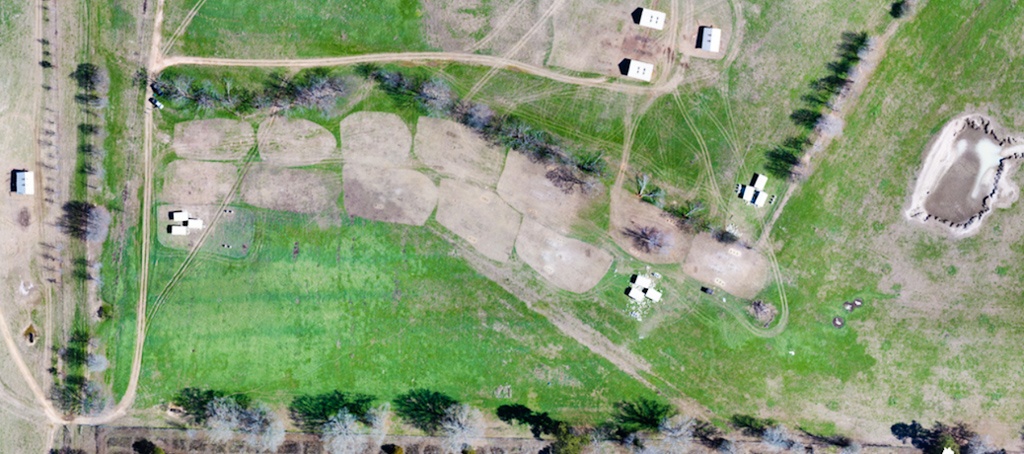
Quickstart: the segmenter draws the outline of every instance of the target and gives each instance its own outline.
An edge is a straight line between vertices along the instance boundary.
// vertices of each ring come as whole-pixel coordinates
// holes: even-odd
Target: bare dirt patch
[[[445,179],[440,184],[438,208],[436,218],[439,223],[469,243],[479,252],[486,257],[499,262],[507,262],[514,248],[521,222],[522,216],[492,191],[466,183]]]
[[[341,148],[343,160],[347,163],[366,164],[387,167],[406,166],[410,164],[412,136],[406,124],[395,114],[376,112],[358,112],[345,117],[340,124]]]
[[[344,205],[348,215],[379,221],[415,225],[423,225],[432,213],[437,202],[438,194],[437,188],[428,177],[414,170],[406,169],[392,169],[356,164],[346,164],[343,169],[344,193]]]
[[[418,122],[414,145],[415,154],[420,161],[443,175],[465,181],[471,181],[493,188],[499,180],[505,156],[503,150],[489,144],[469,128],[454,121],[425,117],[421,117]]]
[[[319,163],[334,157],[337,149],[337,142],[333,134],[325,128],[313,122],[302,119],[269,118],[260,124],[257,134],[260,156],[264,162],[284,166],[301,166]]]
[[[182,122],[175,125],[172,149],[179,157],[200,160],[220,160],[224,161],[241,159],[255,144],[255,132],[249,123],[242,121],[226,119],[209,119]]]
[[[713,0],[693,0],[682,4],[682,16],[679,23],[679,41],[680,45],[678,50],[688,57],[694,57],[706,59],[723,59],[728,55],[734,34],[733,26],[732,7],[729,2],[724,2]],[[703,26],[710,26],[721,30],[720,51],[715,53],[697,48],[699,29]]]
[[[666,30],[661,31],[642,27],[634,23],[631,14],[639,5],[634,2],[615,1],[608,3],[589,0],[572,0],[555,14],[553,21],[559,25],[554,28],[554,33],[550,61],[551,65],[584,72],[598,73],[619,77],[618,65],[624,57],[655,64],[668,60],[671,55],[665,53],[671,46],[671,37],[666,33],[670,27],[666,23]],[[666,21],[678,20],[669,16]]]
[[[514,208],[526,216],[562,233],[568,233],[573,223],[577,221],[579,212],[600,196],[601,189],[593,189],[589,194],[578,188],[568,192],[554,185],[546,176],[548,171],[553,170],[558,166],[532,162],[525,156],[520,153],[512,151],[507,154],[505,167],[497,186],[498,194]]]
[[[167,226],[180,223],[170,220],[168,215],[171,211],[180,210],[186,211],[193,217],[203,220],[205,224],[204,229],[209,229],[206,240],[201,247],[201,251],[218,255],[235,258],[245,258],[253,244],[255,229],[255,218],[251,210],[230,206],[221,209],[219,205],[163,205],[158,208],[157,222],[157,239],[162,246],[182,250],[191,250],[196,244],[203,233],[203,229],[197,229],[184,236],[168,234]],[[211,224],[218,210],[222,211],[216,224]]]
[[[968,115],[951,120],[936,137],[929,146],[906,214],[908,218],[918,220],[924,223],[934,220],[946,225],[954,235],[965,235],[975,233],[985,215],[994,207],[1008,207],[1018,198],[1018,187],[1007,177],[1013,160],[1024,158],[1024,138],[1010,137],[998,132],[989,118]]]
[[[707,285],[720,288],[730,294],[743,298],[753,298],[763,289],[767,282],[768,274],[768,262],[760,253],[736,243],[729,245],[718,242],[709,233],[702,233],[694,238],[683,268],[684,272],[690,276]]]
[[[330,172],[282,168],[268,165],[254,165],[246,175],[241,187],[242,200],[254,206],[275,210],[306,214],[318,214],[329,220],[336,220],[341,216],[337,203],[341,193],[342,186],[336,174]]]
[[[176,160],[169,164],[164,173],[165,177],[159,200],[169,203],[176,204],[202,205],[219,203],[229,194],[238,174],[238,170],[235,165],[226,163],[206,162],[187,160]]]
[[[613,195],[610,220],[611,235],[615,242],[632,256],[642,261],[650,263],[679,263],[686,257],[694,236],[679,229],[676,221],[661,209],[643,201],[623,189]],[[644,227],[653,227],[662,233],[664,246],[658,250],[647,252],[637,247],[633,238],[623,232],[628,228],[637,229]]]
[[[516,243],[516,250],[519,257],[539,274],[558,288],[577,293],[583,293],[594,287],[607,272],[612,262],[612,256],[608,252],[578,240],[566,237],[530,219],[524,219]]]

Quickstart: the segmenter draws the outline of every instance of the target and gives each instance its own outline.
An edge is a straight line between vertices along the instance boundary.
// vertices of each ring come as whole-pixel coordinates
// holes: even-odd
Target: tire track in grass
[[[528,0],[517,0],[509,9],[504,16],[501,17],[490,32],[477,42],[465,49],[466,52],[474,52],[480,49],[503,31],[508,24],[514,18],[518,11]]]
[[[728,214],[729,210],[721,191],[714,173],[714,168],[710,153],[703,137],[692,118],[687,114],[677,90],[673,91],[672,96],[684,120],[698,142],[699,148],[698,155],[704,164],[707,174],[711,192],[711,198],[721,210]]]
[[[198,0],[196,4],[192,7],[176,30],[164,45],[160,48],[160,54],[163,55],[167,54],[171,48],[184,33],[187,28],[198,12],[201,7],[205,4],[207,0]]]

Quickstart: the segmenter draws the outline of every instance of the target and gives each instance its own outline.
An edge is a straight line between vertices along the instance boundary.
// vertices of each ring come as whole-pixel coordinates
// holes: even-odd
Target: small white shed
[[[768,178],[764,175],[754,173],[752,179],[751,184],[755,189],[759,191],[763,191],[768,180]]]
[[[637,287],[631,287],[627,295],[633,300],[639,302],[643,301],[645,295],[643,290]]]
[[[666,13],[649,9],[642,8],[638,24],[642,26],[659,30],[663,29],[666,19]]]
[[[189,220],[189,212],[182,210],[178,210],[176,211],[172,211],[169,213],[171,221],[182,222]]]
[[[188,227],[181,225],[169,225],[168,228],[168,233],[175,236],[181,236],[188,235],[189,231]]]
[[[721,29],[714,28],[709,26],[704,26],[699,28],[699,49],[716,53],[720,51]]]
[[[632,78],[650,82],[653,76],[654,65],[652,64],[635,60],[629,60],[626,76]]]
[[[745,185],[744,184],[741,188],[739,195],[740,198],[749,203],[753,204],[756,191],[753,187]]]
[[[662,297],[662,293],[652,288],[648,288],[645,293],[646,297],[655,302],[659,302]]]
[[[645,289],[652,287],[653,283],[652,279],[645,275],[633,275],[632,282],[638,287]]]
[[[25,170],[16,170],[12,172],[13,174],[13,192],[24,195],[30,195],[34,194],[34,172]]]
[[[752,203],[757,207],[763,207],[768,200],[769,196],[763,192],[755,191],[755,195]]]
[[[189,229],[201,229],[205,226],[203,220],[196,218],[190,218],[183,222],[183,225]]]

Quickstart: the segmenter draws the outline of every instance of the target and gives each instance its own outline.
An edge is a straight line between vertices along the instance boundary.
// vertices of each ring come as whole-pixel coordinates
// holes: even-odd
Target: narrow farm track
[[[207,0],[198,0],[196,4],[191,8],[182,22],[175,30],[171,37],[167,41],[160,50],[160,55],[166,55],[176,42],[184,33],[189,25],[203,5],[205,4]]]
[[[465,52],[474,52],[482,48],[504,30],[507,25],[511,21],[522,6],[526,4],[528,0],[517,0],[508,10],[505,15],[500,18],[497,23],[493,26],[492,30],[481,39],[477,41],[472,45],[465,49]]]

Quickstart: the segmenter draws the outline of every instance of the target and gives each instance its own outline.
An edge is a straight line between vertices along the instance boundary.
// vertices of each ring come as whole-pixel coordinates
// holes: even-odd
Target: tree
[[[663,421],[659,429],[659,434],[661,438],[650,442],[644,452],[652,454],[669,454],[689,452],[693,440],[694,420],[680,415],[676,415]]]
[[[448,84],[442,80],[438,79],[431,79],[420,86],[416,98],[422,108],[429,116],[436,117],[445,117],[451,114],[456,103],[456,96]]]
[[[590,436],[584,433],[579,432],[566,424],[562,424],[558,428],[555,434],[556,438],[555,442],[551,445],[551,454],[580,454],[591,442]]]
[[[396,413],[405,421],[431,435],[436,434],[441,428],[442,421],[446,414],[447,409],[459,402],[445,394],[421,388],[412,390],[397,397],[393,401]]]
[[[58,226],[67,234],[74,238],[85,240],[88,236],[90,229],[90,219],[95,206],[88,202],[72,200],[64,204],[63,209],[63,214],[58,222]]]
[[[343,408],[323,426],[321,437],[325,451],[330,454],[360,454],[367,449],[367,445],[365,437],[361,434],[357,424],[356,417]]]
[[[934,444],[924,451],[928,454],[944,454],[948,448],[954,454],[961,454],[960,446],[951,434],[943,433],[938,438]]]
[[[663,189],[651,183],[650,175],[642,173],[635,176],[636,190],[636,194],[641,200],[654,205],[660,208],[664,205],[664,198],[665,194]]]
[[[70,75],[76,82],[80,89],[87,91],[95,91],[100,85],[104,83],[106,77],[102,70],[97,65],[89,63],[83,63],[78,65]]]
[[[892,18],[898,19],[903,17],[909,9],[906,0],[898,0],[900,1],[893,2],[890,7],[890,14]]]
[[[136,441],[132,444],[132,448],[135,453],[140,454],[164,454],[165,451],[150,441],[146,439],[141,439]]]
[[[762,441],[765,446],[770,449],[781,450],[786,450],[794,448],[795,443],[790,436],[788,429],[781,425],[776,425],[765,429],[762,435]]]
[[[750,436],[762,436],[766,429],[777,424],[775,421],[769,418],[765,418],[763,419],[748,415],[736,414],[730,418],[732,425],[743,430],[744,433]]]
[[[217,397],[209,402],[207,409],[205,418],[206,424],[209,430],[209,438],[215,443],[224,443],[231,440],[236,437],[236,432],[240,426],[240,407],[233,399],[225,397]]]
[[[666,420],[677,414],[676,410],[669,404],[643,397],[639,397],[633,401],[620,401],[616,406],[616,410],[613,416],[613,420],[620,428],[624,428],[633,433],[642,430],[657,431]]]
[[[446,453],[458,453],[473,447],[483,436],[483,430],[484,426],[482,414],[477,410],[465,404],[457,404],[451,406],[446,410],[441,422],[441,431],[444,435],[443,448]]]
[[[343,392],[336,390],[314,395],[301,395],[294,398],[289,406],[289,413],[294,422],[306,432],[319,432],[325,423],[343,409],[360,419],[364,420],[374,400],[374,396],[364,394]]]
[[[642,251],[646,253],[658,253],[666,244],[666,238],[663,232],[656,227],[644,226],[645,227],[634,228],[628,227],[623,229],[623,233],[628,237],[632,239],[635,246]]]
[[[390,403],[386,402],[379,406],[371,409],[367,412],[366,419],[370,426],[370,432],[372,444],[371,448],[379,447],[382,443],[384,438],[389,431],[391,423],[391,418]]]
[[[226,393],[222,391],[205,389],[193,388],[182,388],[172,399],[172,403],[182,408],[187,418],[191,419],[192,422],[198,425],[204,424],[206,420],[210,403],[218,398],[225,397]]]
[[[739,238],[733,233],[727,230],[723,229],[717,229],[713,235],[714,239],[719,242],[725,244],[732,244],[736,242]]]
[[[562,423],[552,418],[545,412],[536,412],[525,406],[520,404],[515,404],[511,405],[503,405],[497,408],[497,416],[504,422],[511,424],[515,423],[528,425],[532,434],[535,438],[540,439],[542,434],[554,435],[559,427]]]

